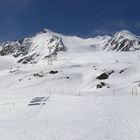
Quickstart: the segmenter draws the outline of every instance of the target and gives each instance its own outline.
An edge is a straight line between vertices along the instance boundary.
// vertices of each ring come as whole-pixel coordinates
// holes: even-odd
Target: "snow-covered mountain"
[[[132,51],[139,50],[140,48],[140,37],[137,36],[128,31],[124,30],[120,32],[118,32],[110,38],[108,42],[106,43],[104,47],[107,51],[112,51],[110,50],[117,51]]]
[[[103,49],[107,51],[132,51],[140,49],[140,38],[137,36],[125,30],[117,33],[111,37],[109,36],[98,36],[94,38],[90,38],[86,39],[75,36],[67,36],[59,34],[47,29],[44,29],[44,31],[39,33],[34,36],[29,38],[25,38],[18,41],[8,41],[0,43],[0,54],[1,56],[8,55],[12,55],[17,58],[17,62],[20,63],[26,64],[27,63],[36,63],[40,61],[43,61],[47,59],[51,56],[56,56],[59,52],[63,51],[64,52],[68,51],[69,52],[83,52],[91,50],[103,50]]]
[[[66,51],[66,48],[61,39],[56,36],[52,35],[54,34],[44,33],[40,33],[35,36],[31,38],[26,38],[18,41],[4,42],[0,44],[1,48],[0,55],[13,55],[14,57],[18,57],[18,62],[21,63],[25,64],[30,62],[31,63],[35,63],[48,57],[50,56],[48,55],[58,55],[56,54],[60,51]],[[49,48],[51,48],[51,52],[49,52]]]
[[[32,37],[23,39],[18,41],[4,42],[0,44],[1,70],[7,70],[9,67],[8,73],[16,74],[18,72],[26,71],[26,68],[36,73],[29,72],[29,76],[23,76],[18,78],[18,84],[14,85],[17,87],[19,83],[21,86],[25,85],[21,82],[24,81],[28,86],[28,79],[32,79],[32,77],[49,77],[48,73],[54,74],[58,73],[58,77],[50,76],[50,78],[54,77],[54,83],[47,80],[47,84],[52,88],[52,84],[59,88],[62,86],[72,88],[75,82],[75,89],[79,89],[82,83],[82,90],[88,91],[89,90],[96,90],[100,88],[110,88],[115,86],[113,85],[122,86],[118,83],[114,83],[114,79],[112,75],[119,77],[129,69],[129,64],[134,64],[130,66],[132,68],[137,67],[136,70],[139,71],[139,67],[134,63],[139,61],[139,51],[133,51],[135,50],[139,50],[140,46],[140,38],[133,34],[128,31],[123,31],[116,33],[113,37],[107,36],[98,36],[94,38],[90,38],[86,39],[75,36],[67,36],[56,33],[45,28],[44,31],[39,33]],[[134,81],[130,74],[130,78],[127,82],[133,83]],[[139,81],[137,73],[136,72],[136,77],[137,77],[135,81]],[[122,78],[121,83],[127,81],[121,77]],[[60,81],[62,80],[62,83],[56,82],[57,80]],[[130,52],[127,55],[124,51]],[[32,64],[30,65],[21,65],[23,64]],[[91,66],[94,67],[91,71]],[[68,79],[72,79],[68,82],[67,81]],[[50,65],[53,63],[52,67]],[[120,63],[124,63],[123,65]]]
[[[53,55],[57,55],[60,51],[64,51],[68,50],[69,52],[73,52],[78,51],[76,52],[86,51],[90,49],[98,49],[105,44],[106,44],[109,38],[108,36],[104,36],[104,37],[99,36],[95,38],[91,38],[85,39],[75,36],[65,36],[54,32],[47,29],[44,29],[44,31],[39,33],[34,36],[30,38],[26,38],[18,41],[9,41],[0,43],[0,54],[1,56],[6,55],[13,55],[13,56],[18,58],[18,62],[21,63],[25,64],[28,63],[36,63],[41,60],[45,60],[50,57],[49,56]]]

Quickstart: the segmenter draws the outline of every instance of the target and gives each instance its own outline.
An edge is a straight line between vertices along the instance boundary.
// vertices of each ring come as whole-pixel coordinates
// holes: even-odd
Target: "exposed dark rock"
[[[57,74],[59,72],[56,70],[52,70],[48,73],[53,74]]]
[[[98,88],[102,88],[106,86],[108,87],[106,88],[109,88],[108,84],[107,84],[103,82],[102,82],[96,85],[97,90]]]
[[[122,73],[127,69],[122,69],[124,70],[120,70],[119,74],[120,73],[121,74]]]
[[[114,70],[111,70],[111,71],[107,73],[110,75],[114,73]]]
[[[102,85],[98,84],[96,86],[97,90],[98,88],[102,88]]]
[[[101,80],[108,79],[109,78],[109,74],[105,73],[103,73],[96,78],[96,79]]]
[[[43,53],[41,51],[45,51],[40,49],[40,51],[41,52],[36,51],[37,48],[41,46],[38,43],[35,47],[34,44],[34,37],[33,37],[22,39],[18,41],[9,41],[0,43],[0,49],[1,47],[0,54],[1,56],[8,55],[12,55],[17,58],[20,57],[20,60],[19,58],[18,63],[26,64],[29,63],[33,64],[39,62],[37,61],[42,60],[44,59],[52,56],[53,55],[55,59],[55,57],[59,51],[66,51],[67,49],[62,40],[59,36],[54,36],[52,33],[51,38],[50,36],[48,41],[46,37],[46,48],[51,47],[53,51],[52,52],[48,54],[48,51],[46,51],[46,57],[44,52],[44,55],[39,55]],[[47,33],[46,31],[45,33]]]
[[[96,79],[100,80],[104,80],[109,78],[109,74],[110,75],[115,72],[112,70],[110,71],[108,71],[103,73],[96,78]]]
[[[18,63],[26,64],[30,62],[30,63],[34,64],[32,63],[36,63],[34,60],[34,59],[37,55],[38,54],[34,54],[29,56],[24,57],[19,60],[18,59]]]
[[[36,73],[32,75],[35,77],[44,77],[43,73]]]
[[[2,56],[11,54],[15,53],[17,48],[19,47],[17,43],[15,43],[14,46],[11,44],[5,45],[0,52],[1,57]]]
[[[140,48],[139,44],[140,42],[140,38],[137,36],[133,34],[128,31],[122,31],[117,33],[113,36],[112,36],[108,42],[109,43],[106,43],[104,47],[102,48],[104,48],[108,51],[132,51],[139,50]]]

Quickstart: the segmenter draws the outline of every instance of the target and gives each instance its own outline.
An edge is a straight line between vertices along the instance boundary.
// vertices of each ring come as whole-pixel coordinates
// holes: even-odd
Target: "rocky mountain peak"
[[[108,51],[132,51],[139,50],[140,48],[140,38],[132,33],[126,30],[124,30],[119,32],[118,32],[112,36],[109,40],[105,45],[104,48]]]

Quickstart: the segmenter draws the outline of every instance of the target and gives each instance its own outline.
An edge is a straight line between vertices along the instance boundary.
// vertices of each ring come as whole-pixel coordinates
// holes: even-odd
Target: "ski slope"
[[[139,96],[111,97],[107,96],[89,97],[60,96],[59,96],[51,96],[45,106],[41,107],[40,106],[36,107],[31,107],[27,109],[26,104],[24,102],[25,108],[19,108],[19,106],[15,106],[14,110],[5,108],[4,112],[1,110],[2,115],[7,110],[5,118],[0,116],[0,138],[6,140],[12,140],[10,139],[19,140],[43,140],[47,139],[52,140],[94,140],[125,140],[123,139],[132,140],[139,140],[140,136],[140,124],[139,117],[140,113],[139,108]],[[13,116],[14,112],[17,115]]]
[[[102,50],[101,47],[105,42],[103,37],[84,39],[74,36],[65,36],[47,30],[47,35],[39,34],[33,38],[32,46],[33,52],[29,50],[29,54],[36,52],[40,55],[37,63],[26,63],[28,64],[17,63],[18,58],[14,58],[11,54],[3,56],[0,56],[0,139],[5,140],[140,140],[140,111],[139,107],[140,103],[140,68],[139,64],[140,60],[140,50],[123,52],[119,51],[110,51]],[[46,42],[45,38],[49,36],[51,39],[52,35],[56,37],[57,36],[63,40],[64,45],[67,46],[67,51],[61,51],[57,54],[56,59],[52,60],[52,65],[48,65],[47,59],[43,61],[41,58],[45,56],[48,51],[42,44]],[[106,75],[103,79],[99,78],[102,74]],[[35,47],[37,43],[39,46]],[[122,32],[126,34],[128,32]]]

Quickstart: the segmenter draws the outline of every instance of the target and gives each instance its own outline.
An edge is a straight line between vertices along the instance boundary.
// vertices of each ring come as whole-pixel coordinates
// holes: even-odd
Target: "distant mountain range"
[[[83,50],[85,51],[91,49],[97,50],[114,51],[135,51],[140,49],[140,37],[137,36],[128,31],[125,30],[118,32],[112,36],[98,36],[94,38],[90,38],[86,39],[75,36],[67,36],[56,33],[47,29],[44,29],[44,31],[39,33],[34,36],[29,38],[25,38],[18,41],[9,41],[1,42],[0,45],[0,54],[1,56],[8,55],[13,55],[13,57],[17,58],[17,62],[25,64],[30,63],[36,63],[42,60],[44,60],[50,57],[50,56],[54,56],[54,57],[60,52],[74,52]]]

